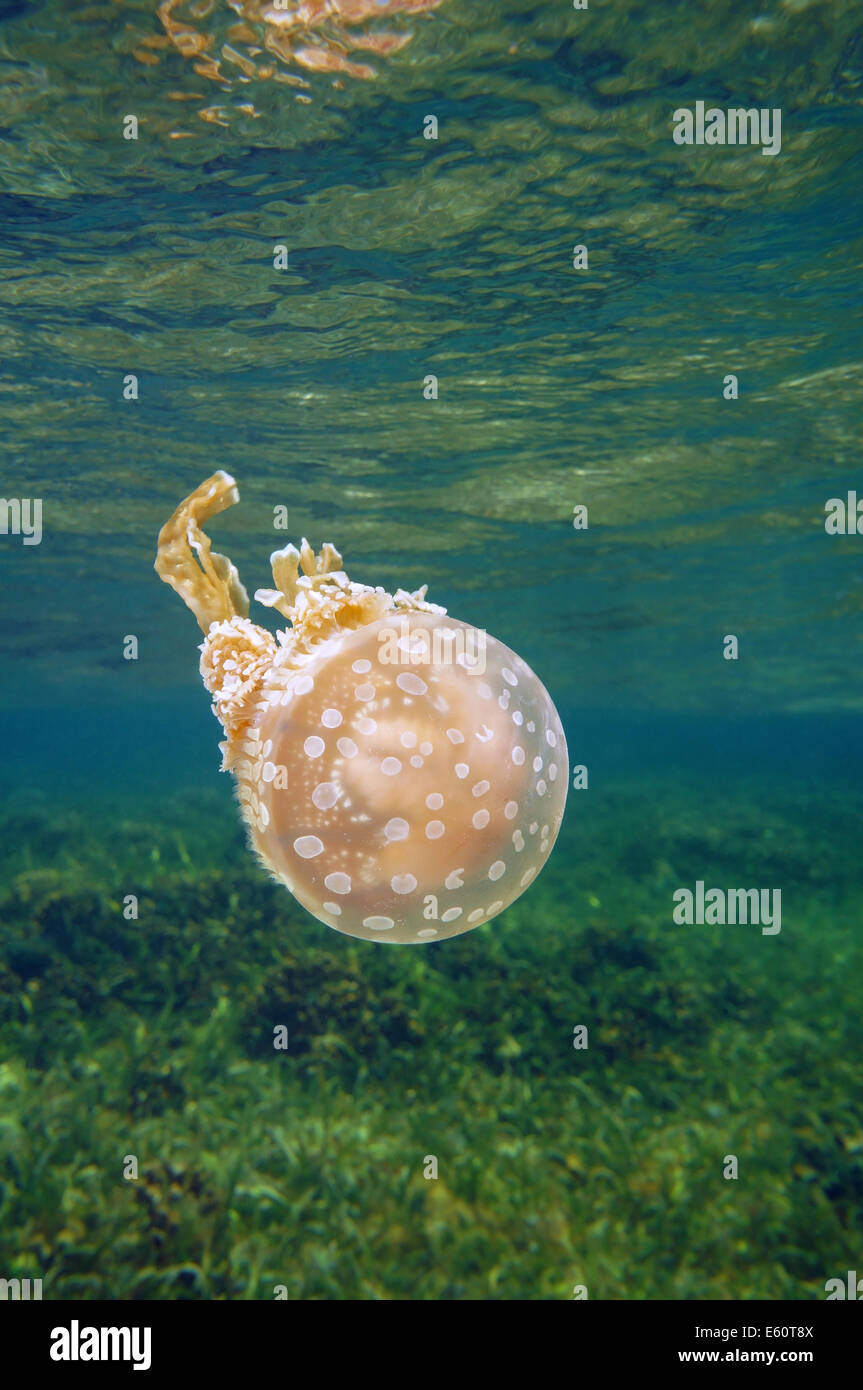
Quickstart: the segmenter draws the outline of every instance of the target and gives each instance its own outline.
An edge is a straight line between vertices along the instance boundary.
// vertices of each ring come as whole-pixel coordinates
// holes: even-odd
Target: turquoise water
[[[293,1297],[563,1297],[584,1278],[595,1297],[822,1297],[824,1280],[859,1266],[863,1213],[860,1119],[861,536],[827,534],[824,504],[862,487],[860,6],[792,0],[566,4],[490,3],[292,5],[284,24],[254,3],[49,3],[0,3],[0,405],[4,497],[42,500],[41,544],[1,533],[0,703],[5,727],[1,864],[4,1144],[18,1174],[0,1203],[5,1267],[44,1273],[54,1297],[269,1297],[288,1249]],[[242,502],[208,528],[252,590],[270,584],[268,553],[289,539],[336,543],[354,580],[415,589],[519,651],[550,690],[590,789],[571,793],[563,836],[542,879],[502,918],[409,964],[315,924],[247,856],[199,676],[195,622],[153,572],[156,535],[178,502],[217,467],[236,476]],[[783,890],[782,934],[671,926],[671,892],[699,880]],[[672,113],[697,104],[782,110],[782,149],[674,144]],[[247,1035],[259,1000],[274,1000],[308,1044],[278,1088]],[[136,1244],[115,1248],[126,1212],[110,1166],[138,1143],[149,1155]],[[186,1228],[158,1211],[179,1165],[210,1193]],[[715,1176],[728,1150],[748,1155],[760,1176],[745,1193]],[[121,924],[127,892],[148,900],[156,935]],[[26,1178],[29,1143],[57,1155],[53,1184]],[[419,1160],[439,1143],[449,1169],[435,1197]],[[594,1029],[588,1066],[570,1046],[579,1021]],[[332,1121],[326,1182],[309,1153]],[[163,954],[189,989],[161,996]],[[86,1074],[92,1134],[73,1100]],[[231,1130],[241,1076],[246,1131]],[[273,529],[273,507],[289,508],[288,534]],[[434,1036],[454,1037],[444,1073]],[[362,1235],[346,1240],[346,1202]],[[69,1028],[67,1056],[47,1039]],[[113,1072],[121,1052],[141,1073]],[[280,1131],[292,1115],[298,1149]]]

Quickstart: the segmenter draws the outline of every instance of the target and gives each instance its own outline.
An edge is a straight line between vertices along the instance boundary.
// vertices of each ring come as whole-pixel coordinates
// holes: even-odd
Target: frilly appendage
[[[257,590],[255,600],[279,612],[292,626],[275,637],[248,618],[249,599],[235,566],[228,558],[213,552],[201,524],[240,500],[232,476],[219,469],[181,503],[159,534],[155,568],[160,577],[177,591],[194,614],[206,638],[201,647],[201,676],[214,701],[214,709],[228,736],[229,748],[225,753],[226,766],[230,764],[230,749],[241,739],[251,719],[259,693],[270,670],[302,669],[319,643],[341,631],[359,628],[395,612],[423,612],[443,615],[447,610],[425,600],[427,585],[412,593],[399,588],[395,594],[351,581],[342,567],[342,559],[335,547],[326,542],[317,554],[305,538],[299,548],[290,544],[270,556],[275,588]]]

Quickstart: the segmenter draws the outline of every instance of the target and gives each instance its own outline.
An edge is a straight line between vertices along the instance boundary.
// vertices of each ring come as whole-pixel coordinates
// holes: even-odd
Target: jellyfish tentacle
[[[239,495],[234,479],[224,471],[218,470],[183,501],[159,533],[157,555],[154,567],[162,580],[172,586],[194,614],[205,635],[213,623],[227,621],[236,616],[247,617],[249,610],[249,599],[235,566],[227,557],[211,551],[211,542],[201,528],[203,523],[239,501]]]

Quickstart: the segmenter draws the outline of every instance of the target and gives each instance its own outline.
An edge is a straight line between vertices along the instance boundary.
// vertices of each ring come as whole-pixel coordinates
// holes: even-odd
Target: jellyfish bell
[[[568,782],[567,748],[560,720],[546,689],[524,661],[502,643],[426,601],[425,590],[388,592],[349,581],[335,547],[289,546],[271,556],[275,588],[254,595],[289,621],[290,627],[275,636],[248,620],[248,598],[232,562],[212,552],[201,524],[239,499],[232,477],[219,471],[184,501],[160,533],[156,571],[181,594],[205,633],[200,671],[224,730],[223,767],[232,771],[252,846],[268,870],[318,919],[346,935],[415,945],[461,934],[496,916],[524,892],[547,860],[562,821]]]
[[[395,622],[388,616],[323,642],[300,674],[274,665],[261,687],[264,704],[245,740],[254,746],[240,780],[248,794],[253,843],[270,868],[315,916],[348,934],[405,942],[431,940],[461,933],[495,915],[524,891],[547,856],[558,825],[567,779],[563,732],[545,691],[528,667],[503,644],[486,638],[485,666],[435,661],[436,638],[442,625],[449,636],[476,631],[433,613],[416,612]],[[387,659],[394,646],[406,663]]]

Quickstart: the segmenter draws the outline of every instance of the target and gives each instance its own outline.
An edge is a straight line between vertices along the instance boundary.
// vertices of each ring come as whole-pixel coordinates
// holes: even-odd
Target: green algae
[[[585,1283],[592,1298],[823,1298],[825,1280],[858,1263],[863,1224],[863,1141],[858,1104],[863,1066],[861,910],[850,802],[788,795],[769,811],[751,787],[707,818],[694,793],[622,786],[596,799],[590,821],[567,831],[540,882],[496,923],[444,944],[405,952],[343,938],[312,920],[248,858],[226,806],[195,836],[179,800],[170,814],[115,824],[110,856],[98,819],[59,814],[57,828],[75,837],[85,869],[51,867],[36,824],[51,825],[47,809],[29,823],[31,867],[5,874],[0,932],[0,1152],[0,1263],[9,1277],[43,1277],[46,1298],[270,1299],[282,1284],[292,1299],[559,1299]],[[671,888],[699,876],[735,879],[782,883],[786,902],[782,936],[765,940],[755,928],[672,928]],[[139,919],[123,919],[125,893],[138,894]],[[740,1162],[737,1182],[722,1178],[726,1154]],[[572,1047],[577,1025],[588,1026],[589,1048]],[[273,1049],[275,1027],[288,1028],[288,1050]],[[138,1157],[138,1178],[123,1178],[127,1155]],[[427,1155],[438,1158],[438,1179],[423,1176]]]

